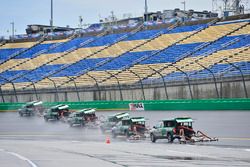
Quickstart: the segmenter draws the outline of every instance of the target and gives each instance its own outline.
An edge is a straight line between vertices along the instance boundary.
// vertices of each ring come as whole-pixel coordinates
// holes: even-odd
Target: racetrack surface
[[[170,144],[165,140],[159,140],[155,143],[151,143],[149,139],[141,141],[129,141],[123,137],[119,137],[113,140],[108,133],[102,134],[98,128],[93,129],[81,128],[77,127],[71,128],[68,124],[61,122],[45,122],[42,117],[35,116],[30,118],[26,117],[19,117],[17,112],[4,112],[0,113],[0,157],[1,167],[26,167],[30,166],[47,167],[52,167],[56,166],[65,167],[72,166],[76,167],[85,166],[100,166],[104,167],[127,166],[135,167],[136,166],[250,166],[250,112],[244,111],[149,111],[143,112],[129,112],[133,116],[142,116],[146,117],[148,126],[151,127],[156,124],[158,120],[165,118],[181,116],[191,116],[194,120],[194,129],[203,131],[210,136],[219,138],[219,142],[212,142],[189,144],[180,144],[177,142]],[[115,111],[108,111],[104,112],[97,112],[97,116],[101,117],[116,113]],[[105,141],[108,137],[112,141],[109,145]]]

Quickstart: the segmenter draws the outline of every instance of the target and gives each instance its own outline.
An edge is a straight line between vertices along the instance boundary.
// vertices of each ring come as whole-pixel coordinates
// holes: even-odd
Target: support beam
[[[164,86],[165,91],[166,99],[169,99],[168,94],[167,88],[164,76],[158,71],[153,68],[150,66],[148,66],[149,68],[161,76]]]

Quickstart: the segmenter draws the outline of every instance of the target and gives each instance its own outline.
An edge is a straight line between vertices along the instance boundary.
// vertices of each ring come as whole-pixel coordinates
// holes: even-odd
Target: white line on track
[[[81,143],[81,141],[70,141],[73,143]]]
[[[237,140],[246,141],[250,141],[250,138],[248,137],[219,137],[219,139],[230,140]]]
[[[27,162],[30,166],[31,164],[31,167],[39,167],[37,165],[27,158],[19,154],[12,152],[7,151],[3,149],[0,149],[0,151],[1,151],[14,156],[22,160]]]

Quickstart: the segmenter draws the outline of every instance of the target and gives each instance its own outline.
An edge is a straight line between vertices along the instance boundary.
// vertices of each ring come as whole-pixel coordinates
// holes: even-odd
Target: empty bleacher
[[[250,29],[249,20],[226,23],[221,22],[213,25],[202,24],[189,26],[180,26],[168,31],[168,29],[146,30],[140,31],[133,34],[125,33],[104,35],[99,37],[94,36],[84,37],[77,37],[73,39],[69,39],[54,41],[43,41],[38,44],[33,42],[15,43],[8,43],[0,47],[0,60],[6,62],[0,65],[0,78],[2,89],[13,89],[11,82],[15,83],[16,88],[21,89],[31,85],[31,81],[36,83],[36,88],[54,88],[53,81],[58,85],[73,86],[74,81],[78,86],[109,85],[126,84],[135,84],[141,80],[145,83],[157,82],[161,82],[161,76],[156,71],[160,72],[161,75],[166,76],[166,80],[181,79],[185,78],[181,70],[196,79],[210,73],[203,67],[211,69],[214,73],[218,73],[230,67],[226,62],[215,63],[233,54],[227,61],[244,65],[244,72],[248,73],[250,60],[249,51],[241,52],[250,42]],[[9,56],[26,49],[26,51],[9,60]],[[223,44],[235,40],[239,40],[224,48]],[[52,45],[61,44],[51,50]],[[234,71],[233,75],[239,74]],[[101,65],[97,65],[103,62],[105,62]],[[156,37],[160,32],[161,34]],[[118,40],[123,37],[124,39]],[[197,51],[190,53],[195,50]]]

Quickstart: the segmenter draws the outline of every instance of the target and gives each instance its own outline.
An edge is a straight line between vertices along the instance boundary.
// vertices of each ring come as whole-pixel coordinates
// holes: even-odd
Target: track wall
[[[129,103],[142,103],[144,104],[144,108],[146,111],[155,110],[249,110],[250,112],[250,99],[208,99],[206,100],[157,100],[135,101],[100,101],[78,102],[62,102],[44,103],[46,107],[47,107],[59,104],[68,104],[70,107],[70,109],[75,110],[85,108],[97,108],[97,110],[129,110]],[[24,103],[0,103],[0,111],[12,111],[18,109]]]

